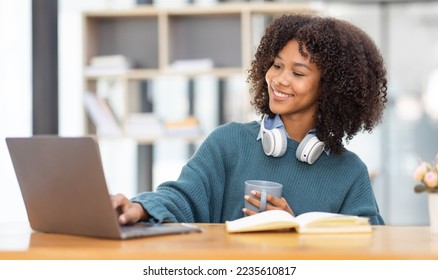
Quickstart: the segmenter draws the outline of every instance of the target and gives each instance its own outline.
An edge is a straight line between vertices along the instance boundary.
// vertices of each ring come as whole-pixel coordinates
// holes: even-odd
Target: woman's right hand
[[[149,215],[139,203],[131,202],[127,197],[122,194],[118,194],[114,195],[110,195],[113,207],[119,214],[118,221],[121,225],[132,224],[136,223],[140,221],[144,221],[148,219]]]

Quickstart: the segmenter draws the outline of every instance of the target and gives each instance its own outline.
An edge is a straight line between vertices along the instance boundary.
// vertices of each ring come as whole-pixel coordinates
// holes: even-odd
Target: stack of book
[[[151,113],[131,113],[128,117],[125,122],[125,133],[129,136],[137,138],[148,139],[155,139],[163,136],[164,132],[164,127],[163,123],[155,114]]]
[[[165,124],[165,135],[171,137],[199,137],[203,134],[198,121],[197,118],[191,116],[183,120],[173,121],[166,121]]]
[[[117,75],[122,74],[127,71],[133,67],[132,63],[123,55],[110,55],[106,56],[96,56],[92,58],[90,63],[85,69],[85,74],[90,76],[95,75]]]

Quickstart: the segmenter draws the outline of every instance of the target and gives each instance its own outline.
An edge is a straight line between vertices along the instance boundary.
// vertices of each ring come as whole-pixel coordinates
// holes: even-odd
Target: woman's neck
[[[282,115],[280,115],[286,131],[291,139],[296,140],[294,141],[300,142],[307,134],[311,129],[315,128],[315,124],[314,118],[303,118],[289,117]]]

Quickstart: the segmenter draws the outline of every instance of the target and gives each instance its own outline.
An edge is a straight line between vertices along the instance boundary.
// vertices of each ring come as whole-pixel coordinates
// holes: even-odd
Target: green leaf
[[[416,185],[414,188],[415,193],[421,193],[426,191],[426,186],[422,185],[418,184],[420,185]]]

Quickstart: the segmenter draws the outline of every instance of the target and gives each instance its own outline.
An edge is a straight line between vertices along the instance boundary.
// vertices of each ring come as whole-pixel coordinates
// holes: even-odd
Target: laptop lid
[[[117,215],[112,205],[105,178],[98,145],[94,137],[79,137],[35,136],[24,138],[6,138],[7,144],[21,191],[31,227],[35,230],[45,232],[113,238],[125,238],[132,237],[122,233],[122,228],[117,221]],[[152,229],[142,234],[136,232],[133,236],[157,235],[193,231],[193,227],[180,226],[174,227],[164,225],[160,227],[148,227]]]

